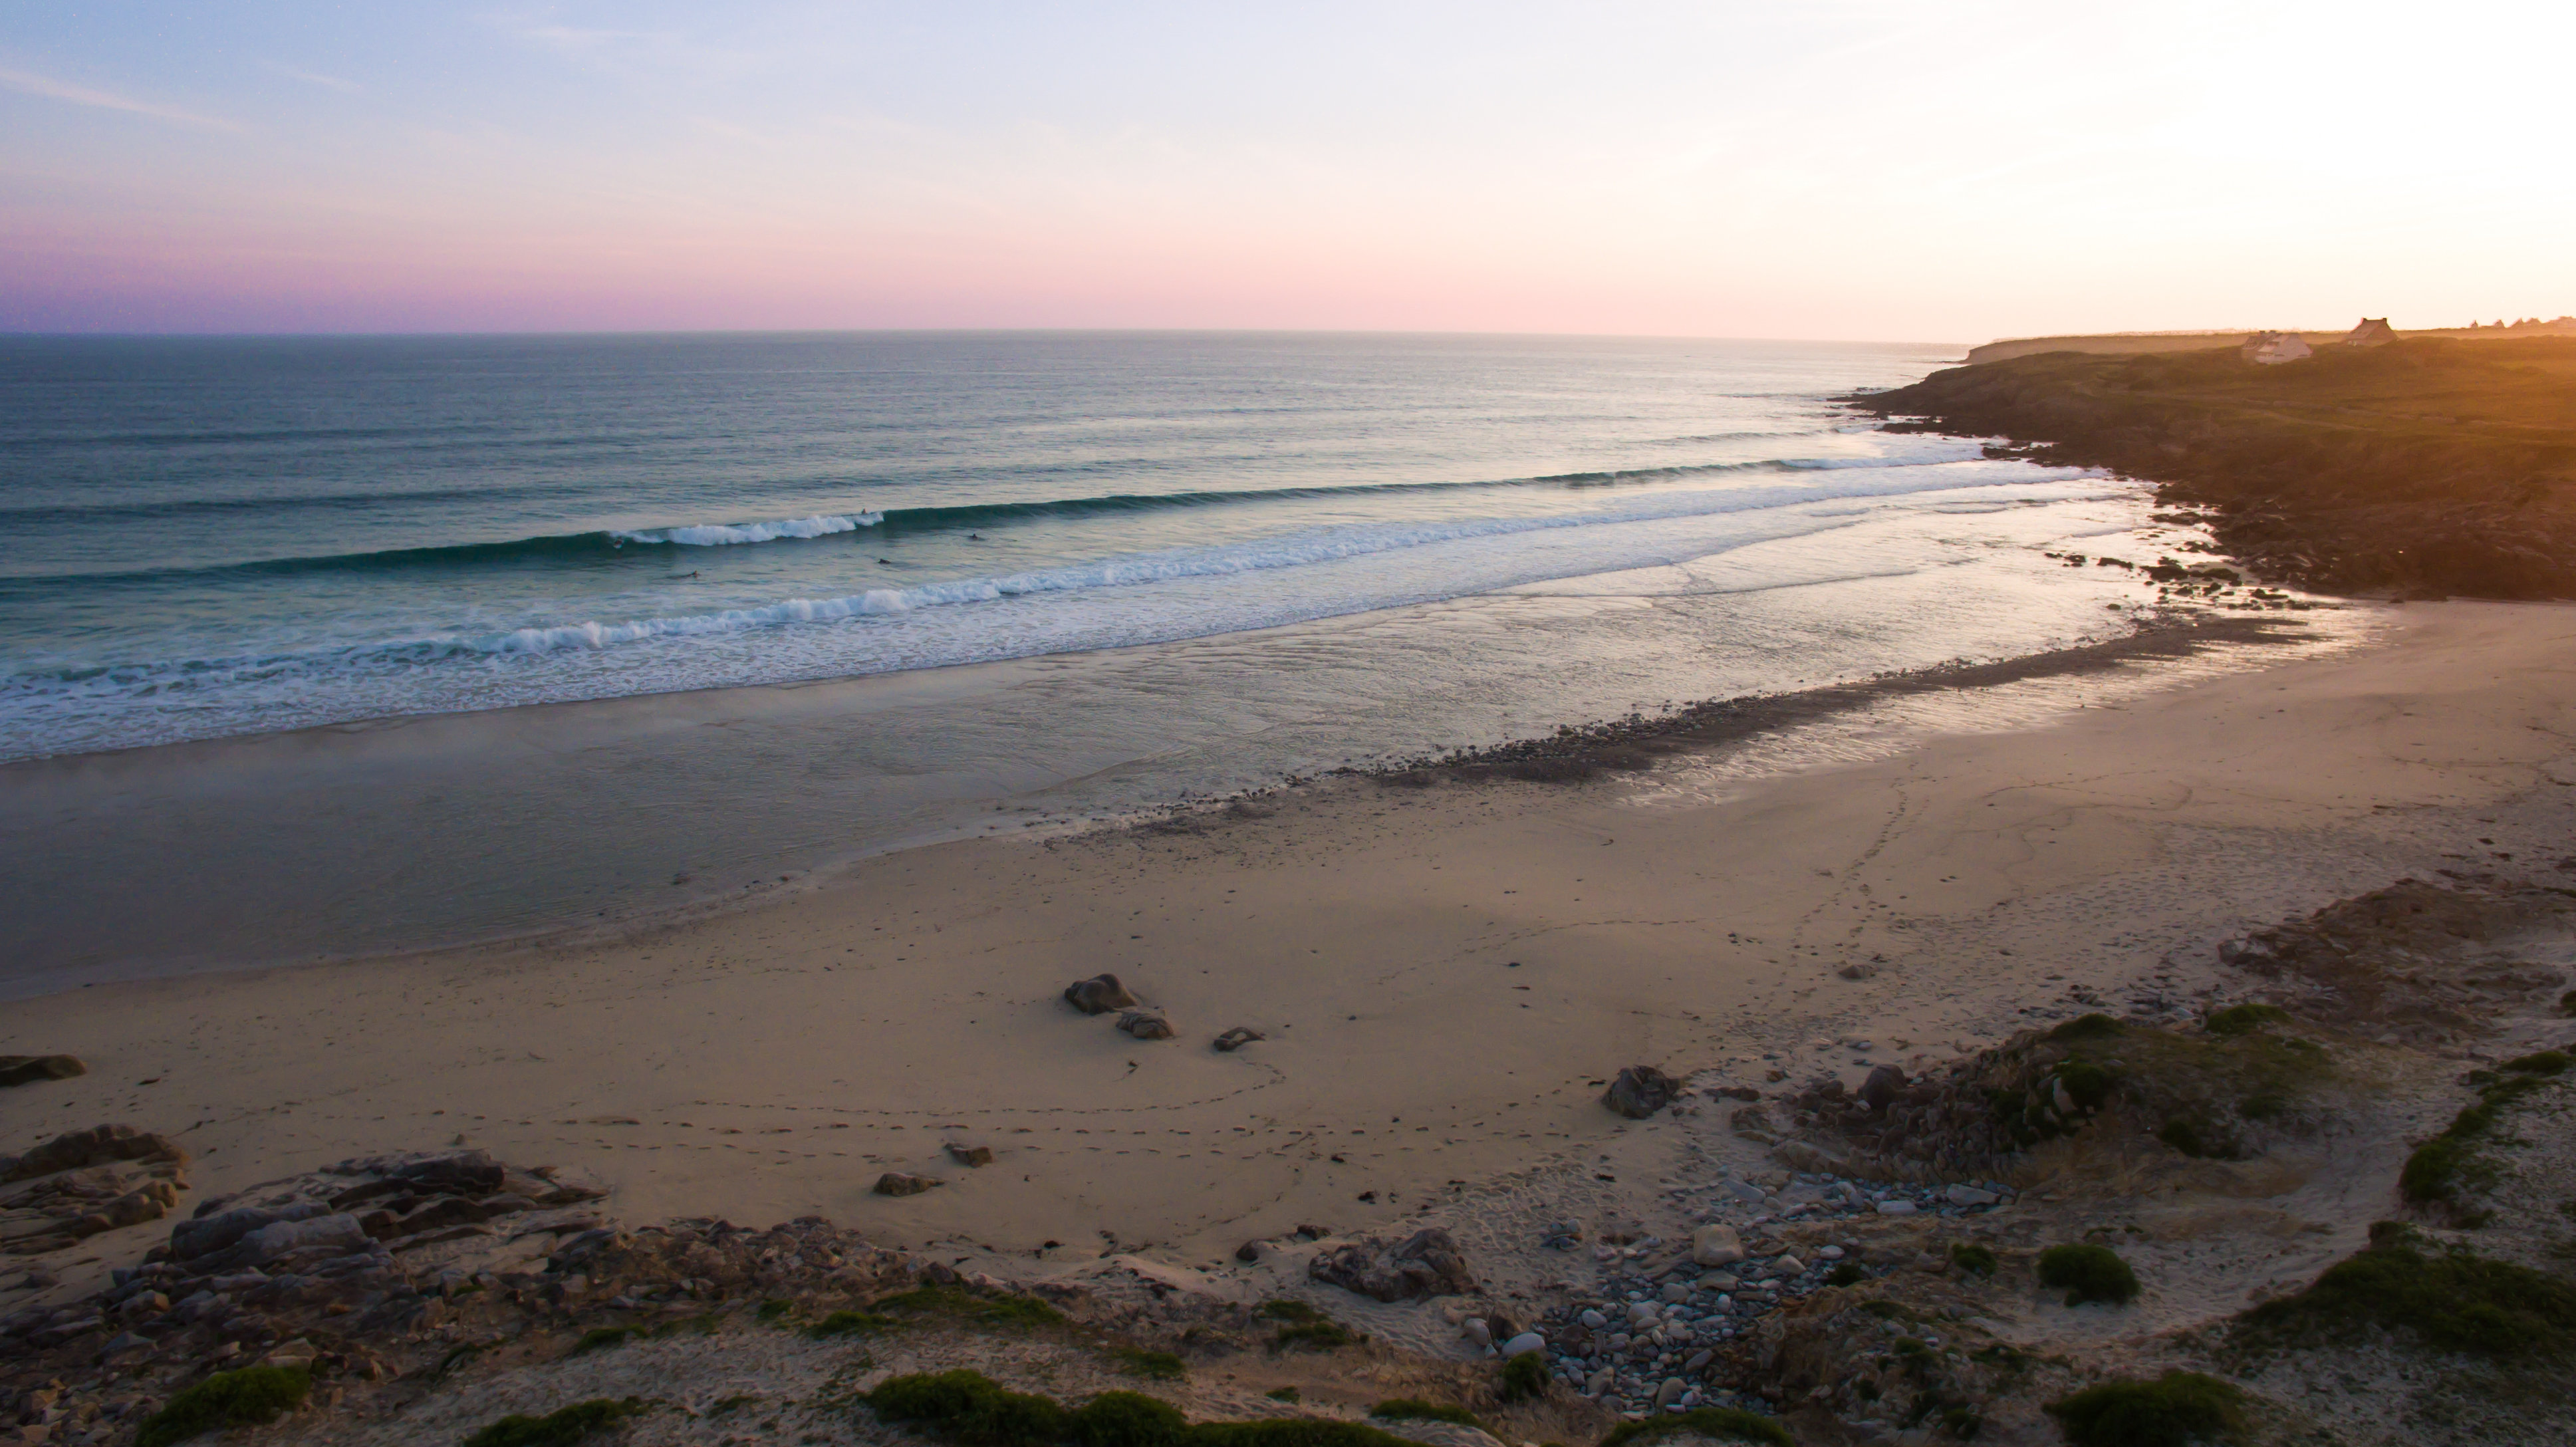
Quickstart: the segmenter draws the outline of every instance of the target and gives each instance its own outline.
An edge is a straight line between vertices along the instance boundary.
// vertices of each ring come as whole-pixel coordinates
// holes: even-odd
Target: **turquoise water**
[[[1951,349],[1636,340],[1217,335],[966,334],[382,339],[19,339],[0,341],[0,760],[496,706],[828,678],[1197,638],[1707,556],[1764,540],[1830,531],[1937,494],[2064,476],[1981,459],[1968,443],[1867,433],[1833,411],[1830,394],[1915,379]]]

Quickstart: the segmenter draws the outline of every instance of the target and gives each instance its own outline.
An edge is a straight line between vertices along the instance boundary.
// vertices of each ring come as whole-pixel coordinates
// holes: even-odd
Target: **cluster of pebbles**
[[[1871,1183],[1801,1172],[1775,1195],[1749,1182],[1731,1181],[1724,1188],[1728,1207],[1773,1206],[1743,1223],[1746,1240],[1724,1224],[1702,1227],[1689,1248],[1663,1266],[1646,1265],[1665,1245],[1653,1239],[1593,1248],[1609,1274],[1597,1300],[1573,1303],[1550,1314],[1532,1334],[1503,1347],[1546,1351],[1559,1381],[1632,1417],[1713,1405],[1742,1405],[1698,1380],[1728,1343],[1748,1333],[1761,1318],[1826,1286],[1839,1266],[1867,1276],[1878,1274],[1859,1262],[1857,1240],[1792,1249],[1762,1235],[1764,1228],[1900,1215],[1963,1217],[1985,1214],[2010,1197],[2000,1183],[1947,1185]],[[1571,1223],[1559,1223],[1547,1239],[1562,1250],[1581,1232]],[[1704,1220],[1724,1208],[1704,1206],[1689,1213]]]

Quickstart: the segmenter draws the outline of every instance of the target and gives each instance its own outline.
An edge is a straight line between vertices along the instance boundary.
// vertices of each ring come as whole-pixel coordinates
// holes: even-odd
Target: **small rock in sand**
[[[1099,1014],[1115,1009],[1127,1009],[1139,1003],[1125,988],[1114,974],[1104,973],[1090,979],[1077,982],[1065,989],[1064,998],[1085,1014]]]
[[[86,1066],[77,1057],[59,1054],[43,1056],[0,1055],[0,1087],[11,1087],[49,1080],[69,1079],[86,1073]]]
[[[1247,1240],[1240,1245],[1234,1254],[1237,1261],[1247,1263],[1258,1262],[1266,1252],[1265,1244],[1256,1240]]]
[[[1654,1067],[1640,1065],[1622,1069],[1603,1097],[1603,1103],[1615,1113],[1631,1119],[1642,1119],[1650,1116],[1671,1102],[1678,1089],[1678,1082]]]
[[[1141,1040],[1173,1039],[1174,1031],[1166,1019],[1160,1014],[1145,1010],[1129,1010],[1122,1014],[1117,1024],[1119,1030]]]
[[[1265,1034],[1239,1026],[1228,1029],[1212,1041],[1215,1051],[1230,1053],[1249,1043],[1266,1039]]]
[[[1713,1223],[1696,1228],[1692,1237],[1692,1260],[1696,1265],[1707,1267],[1730,1265],[1744,1260],[1747,1254],[1735,1229],[1727,1225]]]
[[[957,1141],[945,1142],[945,1153],[954,1161],[970,1167],[980,1167],[991,1163],[994,1158],[992,1148],[984,1145],[972,1145]]]
[[[880,1177],[873,1189],[875,1194],[893,1197],[905,1197],[919,1194],[943,1183],[934,1178],[899,1172],[887,1172]]]

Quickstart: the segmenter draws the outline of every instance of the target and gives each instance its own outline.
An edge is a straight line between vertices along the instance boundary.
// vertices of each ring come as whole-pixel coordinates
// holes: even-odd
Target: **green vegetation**
[[[2287,1012],[2269,1004],[2245,1003],[2215,1012],[2205,1021],[2208,1032],[2225,1038],[2249,1034],[2267,1024],[2285,1024],[2290,1020]]]
[[[1541,1399],[1547,1393],[1551,1380],[1544,1354],[1539,1352],[1526,1352],[1505,1361],[1501,1370],[1499,1388],[1501,1399],[1507,1403]]]
[[[1302,1347],[1319,1350],[1330,1350],[1356,1343],[1361,1337],[1306,1303],[1285,1299],[1273,1299],[1262,1304],[1255,1312],[1257,1318],[1285,1323],[1274,1336],[1272,1347],[1273,1351],[1285,1351]]]
[[[756,1312],[757,1319],[763,1322],[774,1322],[790,1313],[794,1308],[794,1302],[786,1299],[767,1299],[761,1303]]]
[[[953,1286],[926,1286],[875,1301],[871,1306],[873,1312],[920,1316],[936,1316],[973,1326],[1026,1330],[1063,1324],[1064,1318],[1055,1308],[1033,1298],[1013,1295],[987,1296]]]
[[[2198,1128],[2189,1120],[2177,1117],[2166,1122],[2157,1133],[2157,1139],[2189,1157],[2203,1158],[2213,1153],[2201,1136]]]
[[[2109,1015],[2100,1013],[2089,1013],[2060,1024],[2047,1032],[2046,1038],[2052,1041],[2063,1042],[2105,1038],[2120,1035],[2125,1029],[2121,1022]]]
[[[233,1427],[265,1424],[302,1403],[311,1390],[311,1376],[305,1369],[256,1366],[215,1374],[177,1394],[144,1422],[136,1439],[137,1447],[168,1447],[207,1432]]]
[[[1270,1399],[1293,1404],[1302,1401],[1300,1390],[1294,1386],[1284,1386],[1271,1390],[1263,1395]]]
[[[1186,1376],[1186,1365],[1182,1358],[1170,1352],[1128,1347],[1114,1349],[1112,1354],[1120,1362],[1122,1372],[1155,1380],[1183,1380]]]
[[[2216,506],[2219,545],[2263,574],[2330,591],[2388,588],[2527,598],[2576,596],[2576,512],[2567,483],[2576,477],[2576,341],[2552,338],[2468,341],[2420,338],[2369,349],[2323,347],[2313,358],[2279,366],[2247,366],[2231,348],[2139,355],[2046,354],[1939,372],[1916,385],[1856,400],[1869,412],[1933,419],[1909,426],[2042,444],[2011,452],[2051,463],[2103,467],[2159,482],[2166,500]]]
[[[1483,1429],[1481,1421],[1466,1408],[1452,1404],[1430,1402],[1422,1399],[1402,1398],[1381,1401],[1370,1410],[1371,1417],[1392,1420],[1434,1420]]]
[[[1676,1435],[1693,1435],[1720,1440],[1735,1440],[1781,1447],[1794,1447],[1794,1439],[1777,1421],[1757,1413],[1731,1408],[1707,1407],[1680,1414],[1665,1414],[1642,1421],[1622,1423],[1603,1438],[1598,1447],[1626,1447]]]
[[[1983,1277],[1991,1277],[1998,1269],[1999,1261],[1995,1252],[1985,1245],[1967,1242],[1954,1242],[1949,1245],[1948,1257],[1952,1265],[1966,1272]]]
[[[2073,1447],[2182,1447],[2197,1439],[2235,1436],[2241,1430],[2243,1393],[2233,1385],[2199,1373],[2173,1371],[2154,1381],[2128,1380],[2102,1383],[2045,1406],[2045,1410],[2057,1419]]]
[[[2434,1249],[2420,1234],[2397,1222],[2374,1225],[2370,1246],[2327,1270],[2304,1292],[2257,1306],[2240,1317],[2239,1337],[2256,1346],[2284,1346],[2322,1339],[2350,1339],[2370,1329],[2409,1330],[2437,1349],[2495,1357],[2562,1355],[2576,1342],[2576,1287],[2526,1267],[2481,1257],[2460,1248]]]
[[[579,1356],[595,1351],[622,1346],[629,1338],[645,1335],[641,1328],[625,1326],[591,1328],[580,1337],[568,1355]]]
[[[1827,1272],[1824,1279],[1830,1286],[1847,1286],[1857,1284],[1867,1279],[1867,1272],[1857,1263],[1849,1261],[1838,1262]]]
[[[888,1315],[838,1309],[805,1329],[805,1335],[814,1340],[825,1340],[843,1336],[873,1336],[899,1329],[903,1323]]]
[[[2140,1287],[2132,1268],[2109,1248],[2096,1245],[2067,1244],[2049,1248],[2041,1254],[2038,1264],[2039,1279],[2045,1286],[2069,1288],[2065,1303],[2070,1307],[2097,1300],[2116,1305],[2127,1303],[2138,1295]]]
[[[2476,1155],[2477,1144],[2494,1130],[2507,1106],[2545,1087],[2546,1080],[2565,1071],[2572,1061],[2562,1052],[2546,1051],[2509,1061],[2499,1068],[2506,1073],[2476,1072],[2470,1079],[2480,1082],[2479,1099],[2459,1112],[2445,1130],[2414,1152],[2401,1170],[2399,1185],[2405,1200],[2417,1205],[2444,1204],[2460,1212],[2466,1193],[2492,1183],[2496,1168]]]
[[[464,1440],[464,1447],[570,1447],[588,1436],[613,1426],[617,1421],[644,1411],[647,1405],[635,1398],[621,1400],[595,1399],[567,1406],[541,1417],[514,1414],[502,1417]]]
[[[2576,990],[2571,990],[2562,995],[2559,1002],[2561,1013],[2570,1016],[2576,1016]]]
[[[1130,1392],[1103,1393],[1071,1412],[1046,1397],[1009,1391],[976,1371],[958,1370],[891,1378],[864,1398],[878,1416],[966,1447],[1045,1447],[1055,1443],[1078,1447],[1407,1447],[1401,1439],[1358,1423],[1310,1419],[1189,1424],[1178,1410],[1152,1397]]]

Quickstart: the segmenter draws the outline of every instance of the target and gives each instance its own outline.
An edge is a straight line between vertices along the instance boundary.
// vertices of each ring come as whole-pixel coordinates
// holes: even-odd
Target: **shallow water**
[[[1920,376],[1944,349],[1473,338],[800,337],[567,340],[6,343],[0,596],[0,810],[0,892],[16,933],[0,992],[182,967],[374,951],[535,931],[732,895],[900,844],[1109,815],[1335,766],[1520,737],[1641,709],[2065,646],[2118,631],[2144,591],[2127,571],[2067,566],[2050,551],[2154,555],[2146,494],[2100,476],[1984,459],[1974,444],[1858,429],[1828,397]]]

